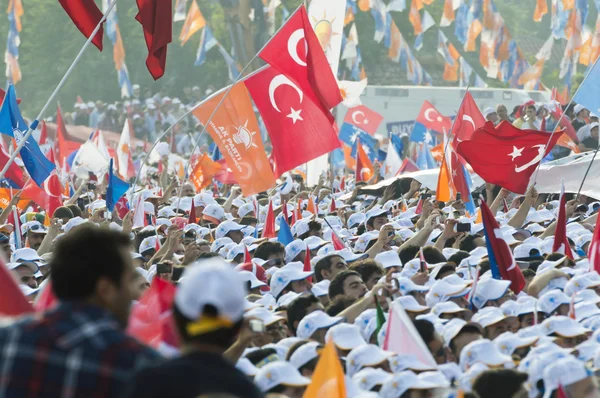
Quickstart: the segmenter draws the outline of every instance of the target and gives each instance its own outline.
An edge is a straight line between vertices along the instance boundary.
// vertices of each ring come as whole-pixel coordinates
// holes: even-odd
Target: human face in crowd
[[[182,197],[191,197],[195,196],[195,190],[192,184],[188,183],[187,183],[183,185],[182,190],[182,194],[181,192]]]
[[[501,120],[509,120],[509,117],[507,109],[504,105],[498,105],[496,109],[497,115],[500,121]]]
[[[14,269],[13,272],[18,278],[20,284],[26,285],[34,289],[38,287],[38,284],[35,277],[33,272],[29,267],[25,265],[21,265]]]
[[[383,273],[378,272],[374,272],[368,279],[364,281],[366,286],[368,290],[372,289],[377,283],[384,275]]]
[[[366,294],[368,290],[365,284],[361,278],[357,275],[349,275],[344,281],[343,286],[344,294],[353,298],[358,299],[362,297]]]
[[[491,112],[493,113],[488,114],[486,118],[487,121],[491,121],[492,123],[496,123],[499,119],[498,114],[495,112]]]
[[[104,278],[99,281],[96,288],[96,299],[100,305],[110,311],[117,319],[124,329],[127,325],[132,301],[139,292],[139,288],[136,288],[136,281],[138,281],[139,274],[135,269],[128,249],[120,248],[122,260],[124,265],[122,274],[119,283],[117,284],[110,280]]]
[[[384,215],[383,215],[375,217],[372,221],[372,227],[369,225],[367,225],[367,229],[370,230],[375,230],[379,231],[383,226],[389,222],[388,216]]]
[[[30,230],[27,234],[27,238],[29,242],[29,246],[35,250],[37,251],[41,245],[46,235],[44,234],[35,233],[31,231]]]
[[[507,323],[503,320],[497,323],[487,326],[484,330],[487,339],[493,340],[500,335],[508,331],[508,327]]]
[[[506,317],[505,321],[507,324],[508,331],[512,333],[516,333],[520,330],[520,325],[519,321],[517,317],[512,316],[507,318]]]
[[[597,141],[599,134],[599,129],[597,126],[591,129],[591,134],[592,138],[596,139]]]
[[[529,120],[535,120],[536,118],[536,111],[534,107],[527,107],[526,112],[526,119]]]
[[[461,333],[452,340],[452,353],[455,358],[456,362],[457,362],[464,347],[470,343],[484,338],[478,333],[470,332],[466,332]]]
[[[271,338],[272,343],[277,343],[288,336],[289,331],[287,326],[284,320],[279,321],[274,323],[270,325],[266,326],[266,332]]]
[[[12,251],[9,239],[8,239],[4,235],[0,236],[0,252],[5,256],[4,260],[8,262],[8,260],[12,254]]]
[[[522,329],[534,325],[535,318],[533,313],[527,313],[529,314],[525,314],[520,317],[520,328]],[[542,322],[545,318],[544,313],[540,312],[538,312],[538,321],[537,319],[538,324]]]
[[[453,313],[449,313],[441,314],[440,318],[443,319],[451,320],[456,318],[464,320],[468,322],[471,318],[472,314],[468,311],[460,311],[462,312]]]
[[[132,283],[132,300],[139,300],[142,295],[147,288],[149,288],[150,285],[146,279],[140,274],[136,272],[137,275],[135,277]]]
[[[227,236],[233,240],[231,241],[233,241],[238,244],[243,240],[244,236],[243,232],[241,231],[231,231],[225,236]]]
[[[569,337],[563,337],[559,336],[555,339],[554,343],[563,348],[568,349],[572,349],[576,347],[578,345],[588,340],[586,335],[579,335],[581,336]]]
[[[303,293],[309,290],[312,286],[310,282],[306,279],[296,281],[292,281],[289,286],[290,286],[291,290],[292,291],[296,293]]]
[[[435,331],[434,339],[427,344],[429,349],[437,364],[443,364],[447,362],[447,352],[442,339],[440,335]]]
[[[331,281],[337,274],[348,269],[348,265],[342,257],[338,256],[332,256],[331,260],[330,258],[331,265],[329,270],[325,269],[322,272],[323,278]]]
[[[467,301],[466,296],[460,296],[462,297],[457,297],[451,298],[447,301],[451,301],[455,303],[461,307],[462,308],[468,308],[469,304],[468,299]]]

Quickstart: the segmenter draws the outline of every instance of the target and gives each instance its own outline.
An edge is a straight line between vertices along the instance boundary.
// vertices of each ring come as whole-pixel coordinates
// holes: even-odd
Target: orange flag
[[[547,0],[537,0],[536,3],[536,7],[534,12],[533,19],[536,23],[541,21],[543,16],[548,13],[548,11]]]
[[[315,204],[314,199],[311,194],[311,196],[309,196],[308,201],[307,209],[305,209],[313,214],[318,215],[318,212]]]
[[[202,157],[198,160],[191,174],[190,175],[190,179],[196,188],[197,192],[207,187],[211,183],[213,176],[217,174],[221,169],[221,165],[215,162],[205,153],[204,153]]]
[[[356,173],[356,181],[369,181],[373,175],[374,171],[373,165],[361,144],[358,141],[357,146],[357,150]]]
[[[436,191],[436,200],[440,202],[446,202],[450,201],[451,197],[450,187],[451,181],[449,177],[449,172],[446,161],[445,157],[443,157],[438,179],[438,183]]]
[[[229,94],[215,114],[207,130],[223,155],[234,176],[239,184],[244,195],[249,196],[267,190],[275,185],[275,178],[267,157],[260,134],[258,124],[253,108],[250,96],[243,82],[234,85]],[[201,123],[205,124],[224,94],[224,92],[207,100],[193,111],[194,116],[199,119]]]
[[[578,147],[576,143],[570,138],[568,134],[564,133],[562,133],[562,134],[557,142],[557,145],[570,149],[575,153],[579,153],[581,152]]]
[[[192,35],[201,29],[206,26],[206,21],[199,8],[196,0],[193,0],[184,23],[180,35],[180,40],[182,46],[187,42]]]
[[[331,338],[326,344],[321,353],[313,375],[311,383],[307,388],[302,398],[316,398],[320,397],[335,398],[342,398],[346,397],[345,375],[334,344]]]

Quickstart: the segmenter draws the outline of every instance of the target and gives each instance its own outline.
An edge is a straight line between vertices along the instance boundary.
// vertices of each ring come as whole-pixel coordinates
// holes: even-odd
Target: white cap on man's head
[[[352,377],[357,372],[364,367],[374,366],[379,364],[396,354],[381,349],[377,346],[372,344],[366,344],[355,348],[349,353],[346,359],[346,365],[347,375]]]
[[[264,393],[277,386],[300,387],[306,386],[310,384],[310,379],[303,377],[295,367],[291,363],[284,361],[278,361],[269,363],[261,368],[255,377],[254,381],[258,388]]]
[[[494,338],[494,343],[501,353],[505,355],[512,356],[515,350],[522,348],[529,347],[536,343],[540,338],[536,336],[522,337],[516,334],[510,332],[506,332],[498,336],[495,340]]]
[[[426,296],[426,302],[429,307],[433,307],[436,303],[447,301],[452,298],[462,297],[468,294],[471,289],[467,283],[463,285],[457,285],[449,283],[443,280],[437,280],[430,288],[430,289]]]
[[[329,329],[325,337],[325,341],[332,339],[337,348],[343,350],[351,350],[366,343],[358,326],[352,324],[340,323]]]
[[[255,274],[249,271],[239,271],[240,278],[244,281],[246,282],[250,282],[250,288],[253,289],[259,288],[263,286],[267,286],[267,284],[261,281],[257,278]]]
[[[472,366],[477,363],[482,363],[487,366],[494,367],[504,366],[513,367],[514,365],[511,357],[503,354],[500,352],[493,342],[487,339],[483,339],[474,341],[466,345],[461,352],[459,361],[461,369],[464,373]]]
[[[577,321],[566,316],[553,316],[541,322],[542,330],[547,336],[554,334],[564,338],[572,338],[578,336],[583,335],[590,331],[590,330],[580,325]]]
[[[467,310],[461,307],[454,302],[448,301],[449,302],[444,302],[436,304],[430,311],[439,317],[444,314],[454,314],[467,311]]]
[[[391,374],[381,369],[369,368],[364,368],[357,372],[352,378],[352,379],[358,386],[361,390],[370,391],[377,386],[381,386],[393,377]]]
[[[225,213],[224,208],[217,204],[208,204],[204,209],[202,215],[203,219],[215,224],[219,224],[223,219],[225,217]]]
[[[203,312],[206,306],[210,306],[216,308],[216,319],[211,317],[210,323],[222,327],[232,326],[243,318],[246,292],[243,281],[237,272],[220,258],[213,258],[205,260],[199,261],[186,268],[180,280],[175,296],[174,303],[177,308],[184,316],[193,321],[188,326],[188,333],[191,335],[204,333],[210,331],[204,321]]]
[[[478,323],[484,328],[488,327],[502,321],[507,318],[507,317],[500,308],[496,307],[485,307],[479,311],[472,317],[472,321]]]
[[[307,249],[307,246],[305,242],[299,239],[297,239],[286,245],[285,250],[285,262],[288,263],[293,261],[296,257],[299,254]]]
[[[21,226],[21,234],[24,235],[28,232],[30,231],[33,233],[41,234],[45,234],[47,233],[47,229],[38,221],[28,221],[30,222],[23,223]]]
[[[545,368],[543,375],[544,385],[545,390],[543,398],[550,398],[555,390],[557,390],[560,386],[567,387],[583,380],[589,377],[593,377],[593,375],[586,367],[584,363],[571,356],[556,360]]]
[[[307,315],[299,322],[296,334],[298,338],[310,339],[313,334],[318,330],[324,328],[328,328],[339,323],[343,321],[344,318],[340,317],[332,317],[326,314],[324,311],[319,310],[311,313]]]
[[[549,315],[550,315],[561,305],[566,304],[570,304],[571,299],[560,290],[553,290],[544,294],[539,298],[538,302],[539,306],[539,310]]]
[[[21,263],[32,262],[39,266],[45,263],[35,250],[31,248],[22,248],[14,251],[11,256],[10,261],[12,262]]]
[[[403,296],[396,299],[406,311],[414,313],[423,313],[429,311],[429,307],[420,305],[414,297],[410,295],[406,295],[408,296]]]
[[[63,229],[64,233],[67,233],[72,229],[83,224],[87,223],[89,221],[86,219],[84,219],[78,216],[73,218],[71,218],[65,225],[64,223]]]
[[[429,286],[418,285],[409,278],[404,277],[396,278],[399,290],[401,295],[405,296],[414,291],[419,292],[425,292],[429,290]]]
[[[385,269],[392,267],[402,267],[402,263],[397,252],[393,250],[382,252],[375,256],[375,261],[379,262]]]
[[[510,281],[504,280],[500,280],[493,278],[487,278],[479,281],[479,285],[478,286],[475,294],[472,300],[474,305],[479,309],[483,308],[485,304],[489,301],[496,300],[502,297],[507,291],[511,283]]]
[[[322,347],[320,343],[316,342],[309,342],[296,349],[289,359],[289,362],[298,370],[312,360],[319,357],[319,353]]]
[[[408,390],[429,390],[440,387],[440,385],[424,380],[411,371],[405,371],[403,372],[397,373],[383,385],[379,393],[382,398],[395,398],[403,396]]]
[[[241,225],[234,221],[225,221],[221,223],[220,223],[215,232],[215,237],[218,238],[216,239],[225,237],[229,232],[234,231],[241,231],[246,226]]]
[[[307,278],[313,274],[312,272],[305,272],[300,269],[296,267],[290,267],[286,266],[280,269],[279,269],[272,275],[270,283],[271,293],[276,299],[282,292],[291,282],[296,281],[302,280]]]

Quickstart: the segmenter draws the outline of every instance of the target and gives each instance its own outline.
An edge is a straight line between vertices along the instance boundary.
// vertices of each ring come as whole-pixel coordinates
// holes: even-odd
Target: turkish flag
[[[428,129],[436,131],[441,133],[450,131],[452,124],[452,120],[448,117],[442,116],[432,104],[428,101],[424,101],[418,117],[417,117],[416,121],[424,125]]]
[[[525,286],[525,280],[522,271],[516,263],[509,247],[503,237],[503,233],[498,224],[495,218],[485,201],[481,201],[481,205],[480,209],[484,226],[484,230],[489,260],[493,278],[507,280],[511,281],[511,289],[515,294],[519,294]]]
[[[6,266],[0,257],[0,291],[2,291],[3,298],[0,301],[0,316],[19,316],[25,314],[34,312],[33,306],[29,303],[18,286],[15,279]]]
[[[337,82],[317,36],[311,25],[304,5],[302,5],[286,22],[276,35],[275,34],[258,55],[265,61],[296,84],[301,91],[318,103],[326,110],[331,109],[343,101]]]
[[[87,0],[59,0],[59,2],[76,26],[85,37],[89,38],[98,24],[99,24],[103,16],[103,14],[94,1]],[[92,42],[101,52],[103,47],[103,27],[101,27],[93,38]],[[116,14],[116,9],[114,11]]]
[[[373,165],[370,160],[359,140],[357,138],[357,151],[355,177],[357,182],[366,181],[370,180],[373,175],[374,169]]]
[[[279,176],[285,172],[340,147],[337,130],[328,110],[323,108],[315,101],[309,83],[297,84],[271,66],[267,67],[247,78],[244,82],[262,116],[270,136],[273,148],[272,154],[275,160],[275,175]]]
[[[27,183],[23,189],[23,195],[28,197],[47,212],[50,217],[52,216],[56,208],[62,206],[62,187],[59,178],[54,170],[51,175],[45,180],[41,187],[38,187],[36,183],[32,180]]]
[[[458,193],[460,193],[464,202],[468,202],[470,199],[470,192],[468,184],[466,180],[465,174],[465,170],[462,163],[459,158],[455,151],[450,148],[447,149],[450,151],[449,158],[449,171],[451,179],[452,184],[456,192],[451,197],[456,199]]]
[[[163,76],[166,67],[167,53],[167,46],[172,40],[172,2],[161,0],[137,0],[137,3],[139,11],[135,18],[143,26],[144,36],[149,53],[146,60],[146,65],[152,77],[156,80]]]
[[[167,344],[172,347],[178,347],[179,344],[172,316],[172,308],[176,288],[170,283],[158,277],[154,277],[150,288],[146,290],[138,302],[133,307],[130,315],[127,329],[127,333],[154,348],[158,348],[164,344]]]
[[[487,122],[483,127],[475,131],[470,138],[458,143],[456,150],[469,164],[473,170],[477,174],[487,182],[498,185],[515,193],[524,194],[534,171],[539,162],[552,150],[563,131],[560,131],[553,135],[548,147],[546,145],[550,137],[550,133],[533,130],[521,130],[506,122],[501,122],[497,127],[491,122]]]
[[[214,179],[224,184],[230,185],[237,184],[237,181],[233,172],[227,164],[226,159],[221,159],[215,162],[221,165],[221,169],[214,177]]]
[[[254,111],[249,93],[243,83],[237,83],[232,87],[230,92],[221,105],[213,115],[213,111],[220,103],[225,92],[214,96],[192,111],[194,115],[202,123],[206,125],[209,133],[232,170],[245,196],[249,196],[266,190],[276,185],[274,176],[264,149],[257,120]],[[203,158],[202,171],[212,170],[206,176],[203,183],[196,185],[197,189],[212,178],[219,170],[211,159],[205,154]],[[208,119],[213,116],[209,123]]]
[[[458,111],[451,133],[454,137],[453,144],[455,148],[457,143],[471,138],[474,132],[485,125],[486,121],[469,92],[467,92]]]
[[[363,105],[361,105],[349,109],[345,117],[344,122],[352,125],[357,127],[370,134],[370,135],[374,135],[379,126],[383,120],[383,116],[376,112]]]

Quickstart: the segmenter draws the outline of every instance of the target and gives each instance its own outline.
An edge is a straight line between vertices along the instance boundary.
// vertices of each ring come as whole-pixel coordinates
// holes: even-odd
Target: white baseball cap
[[[291,282],[296,281],[302,280],[307,278],[313,274],[313,272],[305,272],[300,268],[293,266],[289,267],[289,265],[277,270],[272,276],[270,283],[271,292],[273,296],[277,298],[282,292]]]
[[[420,305],[414,297],[410,295],[403,296],[393,300],[399,302],[404,309],[409,312],[418,313],[423,313],[429,311],[429,307]]]
[[[31,248],[21,248],[23,249],[18,249],[13,252],[11,256],[10,261],[16,263],[34,263],[38,266],[44,265],[45,261],[41,258],[35,250]]]
[[[225,216],[225,211],[220,205],[216,204],[209,204],[204,208],[202,217],[203,219],[213,223],[218,224],[222,221]]]
[[[361,252],[365,252],[370,242],[378,239],[379,233],[379,231],[370,231],[362,234],[355,243],[354,247],[356,251]]]
[[[320,297],[327,296],[328,292],[329,286],[331,282],[330,280],[325,279],[317,283],[314,283],[311,289],[312,294],[316,297]]]
[[[299,239],[296,239],[288,244],[285,248],[285,262],[288,263],[294,260],[298,254],[307,249],[307,246],[305,242]]]
[[[215,232],[215,236],[217,239],[225,237],[229,232],[234,231],[241,231],[246,226],[241,225],[234,221],[225,221],[221,223],[220,223]]]
[[[389,359],[390,367],[393,373],[398,373],[407,370],[418,372],[426,371],[431,370],[436,370],[436,368],[430,365],[428,365],[422,362],[414,355],[408,354],[403,355],[395,355]]]
[[[477,312],[472,318],[472,321],[478,323],[484,328],[495,324],[502,321],[507,318],[507,317],[500,308],[496,307],[485,307]]]
[[[42,234],[46,234],[47,233],[47,229],[38,221],[28,221],[30,222],[23,223],[21,226],[21,234],[24,235],[29,231],[31,230],[32,233]]]
[[[237,363],[235,367],[243,373],[248,376],[253,377],[257,374],[259,370],[249,359],[245,358],[240,358]]]
[[[193,321],[188,326],[188,333],[192,335],[211,331],[208,327],[226,327],[234,325],[242,319],[246,302],[245,298],[247,293],[239,273],[221,259],[217,258],[212,258],[205,260],[199,261],[186,268],[180,280],[175,296],[174,303],[177,308],[184,316]],[[211,317],[209,325],[203,317],[204,308],[208,305],[213,306],[217,312],[217,319]]]
[[[458,318],[454,318],[449,321],[443,326],[441,334],[443,338],[446,347],[448,347],[453,339],[461,332],[463,328],[468,327],[473,328],[479,331],[483,336],[483,330],[479,324],[475,323],[469,323],[463,320]]]
[[[377,346],[372,344],[365,344],[353,349],[348,355],[346,359],[346,365],[347,375],[352,377],[356,373],[363,368],[377,365],[390,358],[395,353],[384,351]]]
[[[440,387],[442,386],[424,380],[411,371],[406,371],[397,373],[383,385],[379,393],[382,398],[397,398],[401,396],[411,389],[422,390],[427,390]]]
[[[304,243],[305,243],[309,250],[314,250],[321,247],[326,244],[328,243],[328,242],[316,236],[312,236],[305,239],[304,238]]]
[[[240,278],[245,282],[250,282],[250,288],[253,289],[259,288],[263,286],[267,286],[267,284],[261,281],[257,278],[255,274],[249,271],[239,271]]]
[[[262,321],[265,326],[269,326],[284,319],[284,318],[274,313],[263,307],[258,307],[260,308],[255,308],[245,313],[245,318],[256,318]]]
[[[241,218],[246,216],[249,214],[254,212],[255,210],[253,203],[245,203],[238,208],[238,216]]]
[[[572,357],[566,357],[549,364],[544,370],[543,377],[545,390],[543,398],[550,398],[555,390],[559,388],[559,386],[567,387],[571,385],[593,376],[593,375],[586,367],[584,363]]]
[[[277,361],[268,364],[261,368],[255,377],[254,382],[260,390],[264,393],[277,386],[282,385],[292,387],[302,387],[310,384],[310,379],[303,377],[295,367],[291,363],[284,361]]]
[[[565,316],[553,316],[545,320],[541,324],[543,332],[547,335],[556,334],[564,338],[570,338],[578,336],[585,334],[590,331],[590,330],[582,326],[575,320]]]
[[[430,311],[439,317],[444,314],[454,314],[467,311],[467,310],[461,307],[453,301],[447,301],[449,302],[444,302],[436,304]]]
[[[405,296],[414,291],[420,292],[424,292],[429,291],[429,286],[418,285],[409,278],[403,277],[396,278],[398,283],[398,287],[401,294]]]
[[[343,321],[344,317],[332,317],[326,314],[324,311],[319,310],[311,313],[305,316],[299,323],[296,333],[297,337],[305,339],[310,339],[313,334],[318,330],[324,328],[328,328],[339,323]]]
[[[297,348],[291,356],[289,362],[298,370],[312,360],[318,357],[322,348],[321,344],[317,342],[309,342]]]
[[[571,296],[576,293],[583,290],[591,288],[600,286],[600,276],[595,272],[589,272],[582,275],[576,276],[569,280],[564,289],[564,291],[567,296]]]
[[[358,212],[360,213],[355,213],[351,215],[348,219],[347,224],[348,228],[352,228],[357,226],[361,224],[365,221],[365,215],[366,214]]]
[[[347,263],[351,263],[355,261],[359,261],[360,260],[365,259],[369,256],[366,254],[358,253],[354,253],[351,249],[347,248],[328,254],[329,255],[336,255],[342,257]]]
[[[505,332],[499,336],[494,339],[494,343],[501,353],[505,355],[512,356],[515,350],[522,348],[529,347],[536,343],[540,338],[536,336],[530,336],[526,337],[517,335],[510,332]]]
[[[402,263],[397,252],[393,250],[382,252],[375,256],[375,261],[379,262],[386,269],[392,267],[402,267]]]
[[[381,369],[369,368],[364,368],[357,372],[352,378],[353,382],[357,384],[360,389],[366,391],[370,391],[377,386],[381,386],[385,383],[392,378],[392,374],[389,373]]]
[[[571,300],[569,297],[559,290],[553,290],[544,294],[538,299],[539,310],[549,315],[553,313],[560,305],[566,304],[570,304]]]
[[[480,339],[472,342],[466,345],[461,352],[459,361],[462,372],[465,372],[472,366],[477,363],[482,363],[487,366],[492,367],[498,367],[503,366],[514,367],[514,364],[511,357],[506,355],[502,354],[494,344],[494,343],[487,339]]]
[[[77,217],[71,218],[65,225],[64,223],[63,229],[64,233],[67,233],[72,229],[78,226],[88,222],[89,221],[78,216]],[[46,233],[44,232],[39,232],[42,233]]]
[[[426,296],[426,302],[429,307],[433,307],[436,303],[447,301],[452,298],[462,297],[468,294],[471,290],[470,286],[466,283],[463,285],[457,285],[449,283],[443,280],[437,280],[430,288],[430,289]]]
[[[387,215],[390,211],[386,210],[379,206],[375,206],[375,207],[368,211],[366,214],[364,222],[366,224],[372,218],[378,217],[383,215]]]
[[[483,308],[488,301],[496,300],[502,297],[507,291],[511,283],[510,281],[504,280],[500,280],[492,278],[486,278],[480,280],[474,296],[472,300],[474,305],[479,309]]]
[[[351,350],[359,346],[366,344],[366,342],[362,336],[361,331],[358,326],[352,324],[340,323],[333,326],[326,332],[325,341],[332,339],[337,348],[343,350]]]

